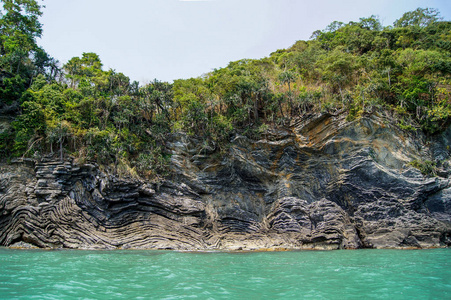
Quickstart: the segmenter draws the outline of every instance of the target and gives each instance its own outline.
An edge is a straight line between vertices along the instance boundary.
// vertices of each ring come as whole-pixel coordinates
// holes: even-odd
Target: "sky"
[[[288,48],[298,40],[308,40],[314,31],[323,29],[333,21],[340,21],[345,23],[374,15],[379,17],[384,26],[391,25],[406,12],[420,7],[438,8],[444,20],[451,20],[451,0],[445,0],[126,0],[43,0],[43,15],[40,20],[43,25],[43,36],[38,42],[46,51],[63,65],[70,59],[85,52],[95,52],[100,56],[104,70],[113,69],[143,84],[150,82],[156,79],[170,82],[176,79],[198,77],[217,68],[225,67],[231,61],[247,58],[252,59],[262,58],[279,49]]]

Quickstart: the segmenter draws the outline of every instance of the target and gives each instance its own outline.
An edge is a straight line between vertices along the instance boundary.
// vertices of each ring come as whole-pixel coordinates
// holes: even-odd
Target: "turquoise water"
[[[232,253],[185,253],[165,251],[93,251],[59,250],[49,251],[0,249],[0,299],[185,299],[189,298],[206,299],[427,299],[451,299],[451,249],[415,250],[364,250]]]

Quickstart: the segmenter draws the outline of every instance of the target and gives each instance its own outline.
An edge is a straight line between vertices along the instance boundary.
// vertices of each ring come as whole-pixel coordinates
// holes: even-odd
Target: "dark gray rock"
[[[60,247],[86,249],[168,249],[191,250],[220,249],[349,249],[365,247],[373,248],[423,248],[449,246],[451,242],[451,187],[449,177],[449,142],[451,138],[451,129],[430,140],[418,133],[404,132],[390,122],[390,118],[375,114],[348,123],[344,115],[312,114],[296,120],[289,128],[268,131],[262,140],[256,141],[236,135],[227,154],[219,156],[213,147],[201,147],[199,142],[180,134],[174,136],[168,144],[172,157],[173,178],[158,183],[118,177],[101,171],[96,165],[80,165],[43,159],[39,162],[28,160],[16,160],[11,165],[0,165],[0,244],[4,246],[17,246]],[[436,160],[440,160],[438,176],[430,179],[408,164],[412,160]]]

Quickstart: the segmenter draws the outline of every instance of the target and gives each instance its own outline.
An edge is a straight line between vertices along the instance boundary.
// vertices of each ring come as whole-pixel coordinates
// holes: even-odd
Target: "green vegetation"
[[[412,167],[413,167],[419,170],[423,175],[430,176],[437,176],[437,166],[436,162],[430,161],[428,160],[424,161],[414,160],[409,163]]]
[[[404,130],[422,130],[429,135],[439,132],[449,125],[451,110],[449,94],[451,90],[451,22],[441,20],[439,12],[433,9],[419,9],[406,13],[391,26],[384,27],[375,16],[348,23],[333,22],[326,29],[315,31],[309,41],[298,41],[290,48],[274,52],[260,60],[246,59],[233,62],[202,77],[176,81],[169,83],[156,80],[144,86],[113,70],[103,70],[100,58],[94,53],[83,53],[81,57],[74,57],[59,69],[58,62],[35,44],[42,32],[38,19],[41,14],[40,7],[35,0],[3,0],[0,33],[0,110],[14,119],[11,127],[0,131],[0,156],[4,158],[53,154],[61,158],[70,155],[80,160],[96,162],[121,174],[152,176],[164,175],[169,157],[164,144],[172,133],[182,131],[199,139],[205,149],[226,150],[231,135],[238,133],[256,138],[263,135],[271,127],[289,125],[292,119],[313,112],[346,111],[348,122],[377,110],[390,111]]]

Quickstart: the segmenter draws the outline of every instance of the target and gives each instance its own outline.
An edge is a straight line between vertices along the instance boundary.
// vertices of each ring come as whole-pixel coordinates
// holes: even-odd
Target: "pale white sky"
[[[75,56],[81,56],[83,52],[94,52],[100,55],[105,70],[112,68],[143,84],[154,79],[169,81],[181,78],[197,77],[216,68],[224,67],[231,61],[246,58],[262,58],[279,49],[289,47],[298,40],[308,40],[314,30],[323,29],[334,20],[345,22],[357,21],[362,17],[378,15],[385,26],[390,25],[405,12],[414,10],[419,7],[438,8],[445,20],[451,20],[451,0],[235,0],[45,0],[42,20],[44,32],[39,44],[50,54],[63,64]]]

